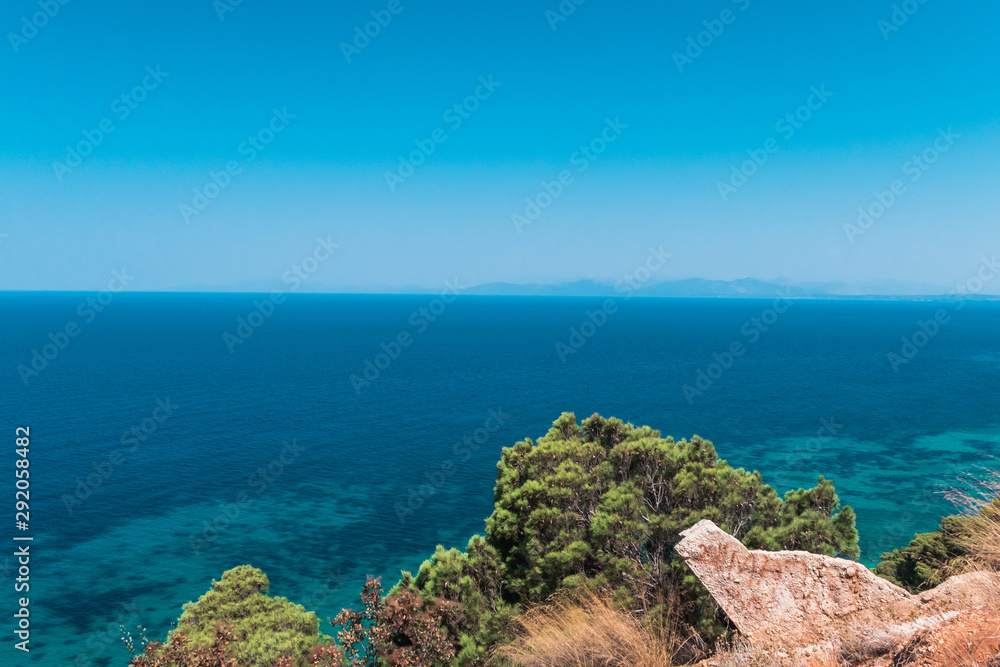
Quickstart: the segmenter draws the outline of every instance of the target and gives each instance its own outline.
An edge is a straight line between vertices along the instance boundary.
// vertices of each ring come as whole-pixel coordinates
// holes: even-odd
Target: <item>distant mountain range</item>
[[[516,284],[500,282],[484,284],[464,290],[464,294],[485,295],[575,296],[621,296],[630,292],[636,296],[665,297],[763,297],[774,296],[780,290],[785,293],[782,286],[753,279],[722,281],[699,279],[695,278],[644,285],[636,283],[616,283],[587,280],[557,284]]]
[[[798,283],[783,280],[767,281],[749,278],[728,281],[690,278],[641,285],[590,280],[548,284],[535,283],[521,284],[502,282],[488,283],[461,289],[460,294],[502,296],[548,296],[619,297],[627,294],[642,297],[681,298],[775,298],[780,294],[789,298],[812,299],[923,300],[940,300],[954,297],[954,292],[938,286],[890,281],[855,283],[838,282],[818,283]],[[334,285],[315,283],[303,287],[302,293],[399,294],[435,294],[443,287]],[[187,292],[221,292],[260,293],[276,290],[288,291],[288,286],[278,281],[246,281],[235,285],[226,286],[193,285],[177,290]],[[981,294],[968,298],[982,300],[1000,300],[1000,295]]]
[[[903,300],[940,299],[951,295],[946,291],[929,285],[886,283],[859,285],[844,283],[785,284],[776,282],[768,282],[750,278],[728,281],[693,278],[630,287],[626,284],[586,280],[557,284],[516,284],[500,282],[483,284],[463,290],[463,294],[507,296],[622,296],[631,291],[632,296],[683,298],[768,298],[783,295],[792,298],[857,299],[886,299]],[[998,299],[997,295],[979,295],[979,299]]]

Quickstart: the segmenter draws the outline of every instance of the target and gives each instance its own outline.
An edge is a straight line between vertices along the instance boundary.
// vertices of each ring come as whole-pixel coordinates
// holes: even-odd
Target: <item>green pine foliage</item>
[[[855,559],[859,554],[855,515],[849,506],[838,513],[839,501],[831,481],[820,478],[818,487],[787,492],[783,501],[757,472],[734,469],[718,457],[712,443],[697,436],[690,441],[661,437],[658,431],[595,415],[578,425],[574,415],[561,415],[547,435],[534,444],[529,438],[502,452],[495,494],[495,511],[487,522],[487,536],[503,560],[506,590],[522,601],[539,602],[558,589],[599,574],[615,584],[630,586],[639,597],[665,586],[672,576],[668,564],[682,531],[707,518],[752,548],[805,550]]]
[[[231,628],[233,638],[226,653],[240,665],[274,665],[282,658],[290,659],[293,664],[304,667],[311,664],[310,655],[315,648],[329,639],[319,633],[319,620],[313,612],[307,612],[301,605],[293,604],[285,598],[268,596],[269,579],[261,570],[247,565],[242,565],[225,572],[220,581],[213,581],[212,588],[193,603],[187,603],[170,640],[178,635],[186,637],[192,647],[211,646],[215,640],[217,628],[221,623]]]
[[[977,542],[974,536],[982,532],[983,525],[996,525],[1000,512],[1000,496],[982,504],[976,513],[943,517],[938,531],[916,534],[908,545],[882,554],[881,561],[874,570],[877,575],[914,593],[937,586],[950,576],[963,568],[972,555],[972,546]]]
[[[711,442],[696,436],[689,441],[662,437],[656,430],[594,415],[579,424],[572,413],[564,413],[538,442],[527,439],[503,450],[498,467],[493,514],[487,521],[486,537],[474,536],[465,553],[440,547],[415,578],[406,573],[389,598],[402,589],[419,592],[425,601],[442,600],[462,604],[463,625],[449,629],[458,649],[455,665],[482,665],[490,648],[510,636],[513,616],[525,606],[544,601],[555,592],[584,585],[612,588],[620,600],[642,605],[655,615],[657,602],[682,596],[690,625],[709,639],[722,633],[724,619],[701,584],[673,552],[682,531],[708,518],[752,548],[802,550],[856,559],[859,553],[854,511],[849,507],[841,508],[832,482],[820,477],[817,487],[787,492],[783,499],[754,472],[736,469],[719,459]]]
[[[518,607],[504,600],[502,595],[503,581],[502,567],[495,549],[481,536],[474,536],[468,543],[465,554],[455,549],[445,550],[440,544],[431,559],[423,563],[415,578],[407,571],[388,597],[392,598],[406,591],[419,595],[421,609],[444,603],[456,605],[462,612],[453,616],[454,624],[447,630],[456,650],[451,664],[461,667],[486,664],[488,651],[500,637],[508,637],[512,635]]]
[[[875,574],[914,593],[939,585],[946,578],[945,569],[950,563],[961,555],[960,546],[943,530],[927,533],[915,534],[914,539],[906,546],[881,554],[881,562],[875,567]]]

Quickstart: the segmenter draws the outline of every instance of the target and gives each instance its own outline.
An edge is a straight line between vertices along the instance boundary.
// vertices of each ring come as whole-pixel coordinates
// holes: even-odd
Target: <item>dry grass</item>
[[[713,667],[800,667],[801,661],[783,650],[755,645],[744,639],[738,637],[722,648],[712,661]]]
[[[643,625],[639,619],[598,594],[588,592],[573,596],[562,596],[526,612],[518,618],[519,638],[512,643],[499,648],[496,655],[508,664],[520,667],[670,667],[682,646],[673,630],[657,631]]]
[[[849,666],[859,665],[889,654],[906,639],[901,631],[890,626],[883,626],[868,624],[851,626],[843,633],[837,643],[838,656],[841,664]]]
[[[958,537],[968,555],[960,565],[964,571],[983,570],[1000,574],[1000,472],[990,471],[986,475],[969,476],[962,487],[950,490],[947,495],[960,509],[969,518]],[[966,627],[962,628],[961,636],[950,638],[942,647],[947,663],[956,667],[1000,667],[1000,596],[995,596],[987,605],[968,618]]]
[[[962,532],[957,536],[970,555],[963,564],[965,570],[978,569],[1000,572],[1000,472],[993,471],[983,475],[969,475],[961,487],[951,489],[946,495],[968,519],[964,524]]]
[[[945,658],[944,662],[955,667],[994,667],[1000,664],[1000,626],[996,615],[984,618],[978,622],[970,621],[962,629],[961,634],[955,633],[941,646],[941,651]]]

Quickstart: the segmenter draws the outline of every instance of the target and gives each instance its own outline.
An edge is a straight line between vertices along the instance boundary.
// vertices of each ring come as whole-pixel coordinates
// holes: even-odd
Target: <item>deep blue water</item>
[[[834,478],[843,501],[857,509],[864,562],[934,526],[952,508],[938,492],[967,471],[989,463],[1000,442],[1000,303],[953,303],[796,301],[762,332],[750,318],[771,319],[768,300],[618,300],[616,311],[563,363],[556,350],[604,299],[459,297],[423,329],[421,307],[440,311],[432,296],[290,296],[231,353],[222,336],[253,310],[259,295],[121,294],[91,319],[81,293],[0,293],[0,430],[8,440],[5,488],[14,487],[14,427],[31,427],[32,639],[30,661],[12,648],[13,636],[5,629],[0,661],[3,665],[124,665],[128,656],[117,640],[117,621],[147,626],[153,639],[164,634],[184,602],[197,598],[225,569],[248,562],[270,574],[272,590],[329,617],[354,600],[367,574],[383,575],[391,585],[402,568],[416,570],[438,543],[462,548],[491,511],[495,464],[502,446],[543,434],[561,411],[613,415],[679,437],[700,434],[734,464],[759,470],[780,490],[813,482],[819,473]],[[951,320],[895,373],[886,357],[942,307]],[[26,384],[17,368],[30,362],[69,321],[81,331]],[[1,608],[14,610],[13,570],[5,548]],[[357,393],[349,376],[363,374],[366,359],[389,366]],[[682,386],[695,384],[700,369],[718,376],[704,393],[687,401]],[[721,374],[709,364],[736,341],[746,350]],[[405,331],[413,341],[394,359],[375,356]],[[491,410],[504,416],[500,429],[488,435],[482,429]],[[6,538],[13,536],[13,497],[8,494]],[[834,424],[835,436],[816,438],[824,424]],[[144,441],[127,434],[137,427]]]

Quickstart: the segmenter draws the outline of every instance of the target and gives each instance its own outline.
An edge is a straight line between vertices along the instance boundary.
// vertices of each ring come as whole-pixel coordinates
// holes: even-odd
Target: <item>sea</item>
[[[865,565],[955,512],[945,492],[993,469],[1000,439],[1000,302],[945,301],[499,297],[445,294],[375,295],[0,292],[0,481],[6,490],[0,505],[0,606],[4,614],[0,665],[125,666],[130,658],[119,638],[119,624],[162,640],[188,601],[197,600],[225,570],[245,563],[269,575],[272,592],[304,605],[325,620],[356,603],[366,576],[381,576],[388,590],[403,570],[415,571],[437,546],[463,548],[491,513],[497,461],[502,448],[525,438],[539,438],[562,412],[614,416],[676,437],[707,437],[730,464],[759,471],[780,493],[832,477],[842,502],[856,509]],[[16,517],[17,428],[29,429],[30,517]],[[30,654],[15,648],[19,598],[29,598]],[[25,577],[14,551],[27,544],[31,554]]]

